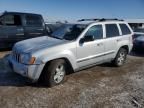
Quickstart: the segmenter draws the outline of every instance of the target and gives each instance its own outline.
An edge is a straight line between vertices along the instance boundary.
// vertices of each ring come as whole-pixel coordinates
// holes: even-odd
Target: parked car
[[[133,46],[134,44],[133,49],[135,51],[144,51],[144,33],[140,32],[135,32],[133,38]]]
[[[28,13],[12,12],[5,12],[1,14],[0,15],[0,49],[5,48],[12,48],[12,47],[16,42],[31,38],[47,35],[47,33],[44,21],[42,16],[38,14]]]
[[[91,21],[83,20],[79,22],[72,24],[67,24],[61,27],[52,34],[52,37],[45,36],[22,41],[15,44],[12,51],[11,55],[9,57],[9,61],[10,65],[14,71],[30,79],[34,82],[39,81],[37,80],[42,79],[46,84],[50,86],[54,86],[59,84],[63,82],[66,74],[72,71],[75,72],[88,67],[106,62],[112,62],[116,66],[122,66],[125,62],[128,54],[131,50],[133,45],[132,38],[133,32],[128,23],[120,20],[111,20],[101,19],[97,20],[92,18]]]

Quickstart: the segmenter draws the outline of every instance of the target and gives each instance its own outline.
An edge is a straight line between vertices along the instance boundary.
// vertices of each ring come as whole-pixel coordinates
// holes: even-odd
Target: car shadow
[[[23,77],[20,75],[14,72],[13,72],[8,63],[8,59],[7,61],[8,56],[7,54],[4,58],[0,58],[0,86],[15,86],[19,87],[26,86],[30,86],[32,83],[28,81],[25,77]]]
[[[2,48],[1,47],[0,52],[8,51],[11,51],[13,49],[11,48]]]
[[[0,86],[19,86],[20,87],[29,85],[29,83],[27,83],[26,79],[17,74],[13,72],[0,71]]]
[[[48,86],[42,82],[38,81],[39,82],[34,83],[30,80],[29,79],[22,76],[14,72],[10,67],[8,61],[9,54],[6,55],[2,58],[0,58],[0,86],[8,86],[23,87],[28,86],[32,87],[43,88],[47,88]]]

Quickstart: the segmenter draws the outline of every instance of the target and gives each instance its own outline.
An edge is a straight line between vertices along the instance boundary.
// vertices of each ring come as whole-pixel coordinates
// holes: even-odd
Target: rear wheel
[[[66,64],[64,60],[63,59],[59,59],[57,60],[51,61],[47,67],[45,67],[42,78],[43,82],[44,80],[45,85],[47,85],[51,87],[59,84],[63,82],[65,78],[66,70]]]
[[[121,48],[118,52],[118,53],[116,57],[113,62],[115,66],[119,66],[118,67],[123,65],[125,63],[127,56],[127,50],[123,48]]]

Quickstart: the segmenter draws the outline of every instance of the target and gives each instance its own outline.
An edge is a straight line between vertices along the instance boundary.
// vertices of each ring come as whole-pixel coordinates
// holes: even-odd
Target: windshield
[[[87,26],[88,25],[80,24],[66,24],[64,25],[54,32],[52,33],[52,37],[60,39],[71,40],[76,40],[78,37]]]

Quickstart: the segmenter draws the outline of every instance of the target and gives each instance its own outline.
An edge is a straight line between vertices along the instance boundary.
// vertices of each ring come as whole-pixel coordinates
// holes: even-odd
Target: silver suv
[[[27,77],[33,81],[37,81],[41,78],[47,85],[52,86],[57,85],[63,82],[66,74],[70,72],[74,72],[94,65],[99,64],[106,62],[112,62],[116,66],[121,66],[125,63],[127,55],[131,50],[133,45],[132,42],[132,38],[133,32],[128,23],[121,20],[111,19],[87,19],[83,19],[76,23],[70,24],[66,24],[57,30],[50,36],[45,36],[26,40],[16,43],[10,56],[9,57],[9,61],[10,65],[15,72]]]

